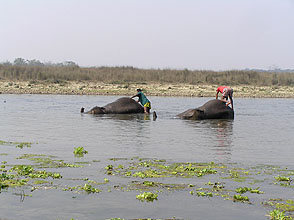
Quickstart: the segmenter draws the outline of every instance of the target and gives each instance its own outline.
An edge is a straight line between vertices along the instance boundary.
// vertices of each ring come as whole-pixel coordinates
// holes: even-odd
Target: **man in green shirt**
[[[146,113],[150,113],[151,105],[151,103],[144,94],[141,89],[137,89],[137,94],[131,97],[132,98],[137,97],[139,98],[138,101],[139,102],[143,105],[144,109],[145,114]]]

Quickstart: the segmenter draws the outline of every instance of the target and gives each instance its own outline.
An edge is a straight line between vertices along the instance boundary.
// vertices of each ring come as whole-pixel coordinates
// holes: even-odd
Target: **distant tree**
[[[32,60],[27,60],[27,64],[31,66],[44,66],[44,64],[38,60],[34,59]]]
[[[26,61],[24,60],[26,59],[20,58],[16,58],[14,61],[14,65],[27,65]]]
[[[64,66],[77,67],[79,66],[74,62],[72,61],[66,61],[62,64],[64,64]]]
[[[8,61],[4,61],[6,62],[1,63],[6,66],[11,66],[13,64]]]

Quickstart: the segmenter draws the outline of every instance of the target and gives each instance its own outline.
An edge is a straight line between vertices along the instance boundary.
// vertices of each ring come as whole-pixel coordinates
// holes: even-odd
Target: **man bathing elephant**
[[[227,86],[219,86],[216,91],[216,99],[218,99],[218,93],[221,93],[222,95],[220,100],[226,103],[227,106],[231,104],[232,110],[234,110],[233,103],[233,89]],[[228,97],[231,100],[229,101],[228,102]]]
[[[234,113],[233,109],[227,106],[226,103],[218,99],[214,99],[209,101],[202,106],[194,109],[190,109],[178,115],[176,115],[182,119],[200,120],[203,119],[233,119],[234,117]]]
[[[144,113],[150,113],[151,105],[151,103],[142,91],[142,90],[138,88],[137,90],[137,94],[131,97],[131,98],[138,97],[138,101],[136,102],[140,102],[144,108]]]

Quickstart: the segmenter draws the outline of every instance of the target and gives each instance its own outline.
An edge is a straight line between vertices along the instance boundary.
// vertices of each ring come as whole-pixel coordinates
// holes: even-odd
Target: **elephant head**
[[[97,106],[93,108],[89,111],[85,113],[89,114],[104,114],[105,112],[105,108],[104,107],[100,107]],[[84,113],[84,109],[82,106],[81,111],[81,113]]]

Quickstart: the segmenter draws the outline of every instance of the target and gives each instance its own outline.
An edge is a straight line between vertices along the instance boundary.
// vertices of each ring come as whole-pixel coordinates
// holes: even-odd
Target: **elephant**
[[[207,119],[234,119],[234,112],[230,107],[226,106],[226,103],[218,99],[214,99],[207,102],[203,105],[200,107],[194,109],[190,109],[182,113],[176,116],[182,119],[198,120]]]
[[[137,102],[133,99],[126,97],[122,97],[113,102],[106,105],[102,107],[97,107],[99,106],[94,107],[90,110],[88,112],[84,112],[84,108],[82,106],[81,110],[81,113],[92,114],[125,114],[140,113],[144,113],[144,108]]]

